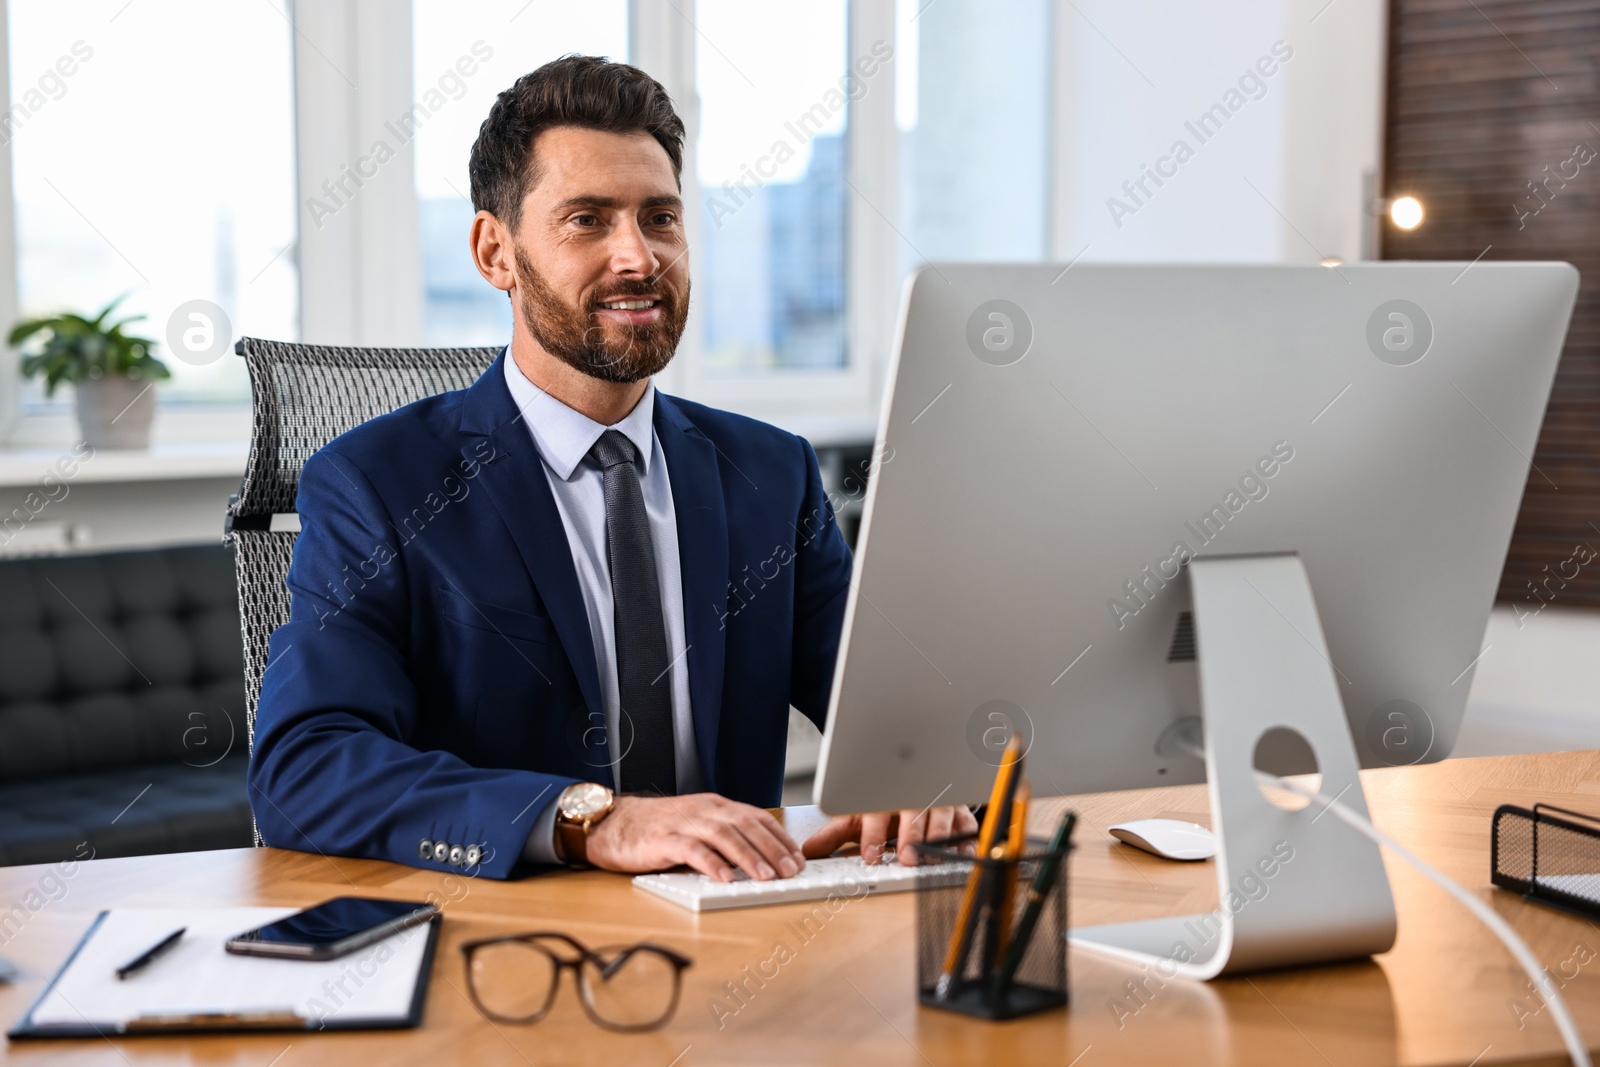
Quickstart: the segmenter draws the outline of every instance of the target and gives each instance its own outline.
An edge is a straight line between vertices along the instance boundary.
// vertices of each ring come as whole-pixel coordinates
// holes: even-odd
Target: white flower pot
[[[115,376],[79,381],[75,383],[77,413],[84,440],[92,448],[127,449],[146,449],[149,445],[152,419],[155,412],[154,380]]]

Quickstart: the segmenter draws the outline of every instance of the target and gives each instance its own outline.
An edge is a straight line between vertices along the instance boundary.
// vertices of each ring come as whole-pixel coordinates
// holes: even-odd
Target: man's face
[[[539,179],[525,195],[514,243],[519,310],[531,334],[546,351],[586,374],[611,382],[636,382],[660,372],[672,358],[687,319],[690,285],[682,207],[670,160],[663,148],[647,133],[618,134],[573,127],[558,127],[542,132],[534,143]]]

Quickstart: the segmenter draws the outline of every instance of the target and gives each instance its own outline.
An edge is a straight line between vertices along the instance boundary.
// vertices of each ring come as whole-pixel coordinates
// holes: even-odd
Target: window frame
[[[710,375],[704,361],[703,317],[691,314],[677,357],[658,380],[663,388],[706,404],[780,422],[819,416],[843,416],[876,421],[883,379],[898,312],[893,249],[898,238],[888,221],[896,215],[898,149],[894,115],[892,66],[878,76],[888,91],[870,92],[847,104],[845,150],[845,257],[846,364],[836,371],[767,371],[736,375]],[[671,95],[686,126],[685,167],[681,178],[691,259],[705,232],[705,199],[692,161],[702,121],[695,78],[698,32],[691,20],[692,0],[629,0],[630,61],[655,76]],[[895,44],[894,5],[847,0],[846,55],[854,57],[876,39]]]

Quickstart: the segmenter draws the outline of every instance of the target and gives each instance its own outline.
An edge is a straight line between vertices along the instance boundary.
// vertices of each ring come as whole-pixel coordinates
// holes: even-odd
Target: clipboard
[[[401,1029],[419,1027],[438,938],[440,916],[334,960],[309,961],[228,954],[221,945],[231,936],[294,913],[298,908],[136,908],[101,910],[65,961],[7,1035],[13,1039],[123,1036],[156,1033]],[[115,978],[114,967],[180,925],[189,927],[181,942],[147,969],[123,982]]]

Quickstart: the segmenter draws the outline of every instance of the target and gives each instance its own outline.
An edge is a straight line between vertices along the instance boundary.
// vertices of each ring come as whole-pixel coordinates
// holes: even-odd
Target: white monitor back
[[[1029,775],[1040,792],[1073,793],[1203,781],[1203,763],[1161,736],[1199,708],[1182,562],[1184,557],[1297,551],[1309,576],[1358,755],[1365,767],[1441,759],[1454,744],[1575,298],[1579,274],[1567,263],[1361,263],[1331,267],[927,265],[908,285],[887,391],[879,459],[872,472],[815,795],[830,814],[983,800],[1008,731],[1020,728],[1029,741]]]

